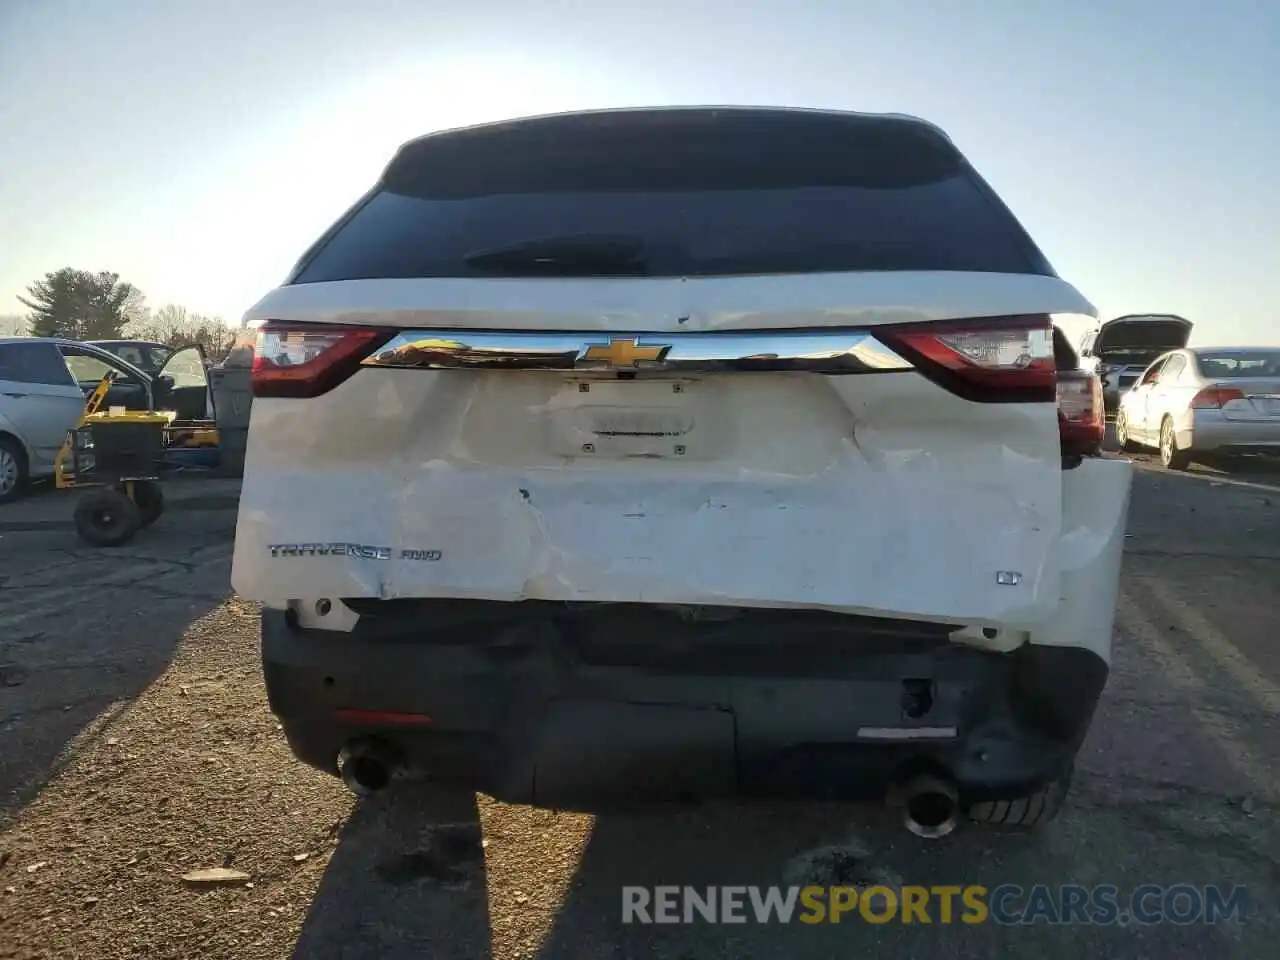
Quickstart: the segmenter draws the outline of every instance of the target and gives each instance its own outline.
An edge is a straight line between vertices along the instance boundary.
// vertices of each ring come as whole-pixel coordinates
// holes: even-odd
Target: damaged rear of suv
[[[941,130],[910,117],[756,108],[673,108],[556,115],[438,133],[404,145],[371,189],[247,316],[260,332],[232,583],[240,594],[263,603],[263,660],[269,698],[297,757],[365,792],[417,775],[514,802],[586,810],[619,802],[733,795],[844,799],[901,798],[918,833],[946,833],[961,810],[983,819],[1030,823],[1055,813],[1107,675],[1131,466],[1095,457],[1102,422],[1089,384],[1056,375],[1052,315],[1094,313],[1089,303],[1057,275],[1016,220]]]

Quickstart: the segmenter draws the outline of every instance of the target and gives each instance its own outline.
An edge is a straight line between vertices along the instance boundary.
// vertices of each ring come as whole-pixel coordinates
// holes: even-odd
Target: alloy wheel
[[[13,455],[6,449],[0,445],[0,497],[7,495],[17,486],[19,476],[17,462]]]

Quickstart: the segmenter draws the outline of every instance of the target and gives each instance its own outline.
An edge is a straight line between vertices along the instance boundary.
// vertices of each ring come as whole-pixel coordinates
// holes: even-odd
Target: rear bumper
[[[1180,448],[1203,453],[1266,453],[1280,456],[1280,420],[1232,420],[1225,418],[1220,410],[1201,409],[1192,411],[1179,422],[1178,439]]]
[[[924,770],[951,775],[965,802],[1023,797],[1067,773],[1084,737],[1109,670],[1105,660],[1087,649],[1026,645],[1009,655],[959,647],[926,624],[886,637],[883,627],[851,617],[837,634],[797,613],[790,631],[776,613],[738,628],[677,626],[649,637],[599,633],[558,617],[550,605],[519,605],[531,611],[512,618],[512,604],[484,604],[502,618],[441,627],[420,605],[405,613],[364,617],[350,633],[299,629],[285,611],[265,610],[262,618],[263,664],[270,702],[298,759],[335,774],[337,754],[352,739],[376,737],[407,773],[481,791],[504,801],[583,811],[623,802],[738,796],[863,800],[881,798],[896,778]],[[351,720],[350,710],[423,714],[431,719],[411,726],[381,718]],[[706,643],[688,643],[704,630]]]

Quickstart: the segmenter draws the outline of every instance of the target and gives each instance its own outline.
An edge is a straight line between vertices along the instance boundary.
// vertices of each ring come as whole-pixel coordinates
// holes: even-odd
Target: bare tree
[[[129,336],[162,343],[175,348],[198,344],[210,360],[219,360],[226,355],[235,338],[236,330],[225,323],[219,318],[197,314],[180,305],[167,304],[128,326]]]

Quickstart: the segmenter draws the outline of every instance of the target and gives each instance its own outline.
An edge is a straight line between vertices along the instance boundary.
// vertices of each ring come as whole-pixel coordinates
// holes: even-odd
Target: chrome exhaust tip
[[[390,784],[394,771],[394,766],[386,752],[377,745],[366,741],[357,741],[348,744],[341,749],[337,761],[338,773],[348,790],[358,797],[368,797],[384,789]]]
[[[915,835],[924,839],[940,839],[952,833],[956,827],[959,802],[958,793],[954,784],[936,777],[922,776],[908,783],[903,790],[904,806],[904,822],[908,830]]]

